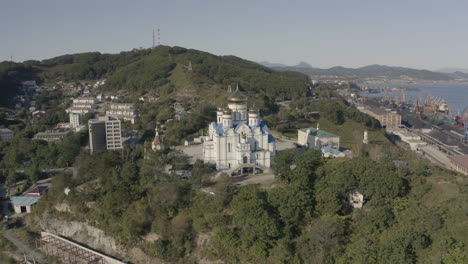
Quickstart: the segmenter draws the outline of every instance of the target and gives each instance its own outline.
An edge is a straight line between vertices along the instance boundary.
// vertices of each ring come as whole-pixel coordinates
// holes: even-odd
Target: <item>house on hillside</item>
[[[349,194],[349,201],[350,205],[354,208],[362,208],[364,203],[364,191],[360,189],[356,189]]]
[[[37,185],[21,196],[11,196],[10,199],[12,205],[14,209],[15,213],[19,214],[22,213],[29,213],[31,212],[33,207],[39,200],[42,196],[48,189],[50,185],[48,184],[43,184],[41,185]]]

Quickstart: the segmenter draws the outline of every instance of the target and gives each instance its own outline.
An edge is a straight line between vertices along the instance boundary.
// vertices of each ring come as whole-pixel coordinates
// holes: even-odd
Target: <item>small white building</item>
[[[323,148],[328,146],[335,149],[340,149],[340,137],[332,133],[322,130],[318,128],[303,128],[298,130],[298,144],[304,146],[315,149],[320,150]]]
[[[40,197],[20,196],[11,196],[10,199],[12,205],[14,209],[15,213],[19,214],[22,213],[28,213],[32,212],[32,207],[37,203],[40,198]]]
[[[362,190],[356,189],[358,190],[355,190],[349,194],[349,201],[350,205],[354,208],[362,208],[364,203],[364,193]]]
[[[32,211],[32,207],[37,203],[44,193],[48,190],[49,186],[50,185],[37,185],[25,194],[22,196],[12,196],[11,195],[10,200],[15,212],[16,213],[20,214],[21,213],[29,213]]]

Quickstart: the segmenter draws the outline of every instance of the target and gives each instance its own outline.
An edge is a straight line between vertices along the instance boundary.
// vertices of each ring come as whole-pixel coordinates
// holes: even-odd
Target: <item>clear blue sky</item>
[[[395,65],[431,69],[446,67],[459,67],[468,68],[468,1],[434,0],[327,0],[320,1],[256,0],[194,0],[190,1],[174,0],[158,1],[96,0],[0,0],[0,61],[9,60],[12,54],[14,60],[43,59],[65,54],[93,51],[113,53],[140,47],[150,47],[152,42],[152,28],[158,24],[161,29],[161,44],[174,45],[202,50],[219,55],[234,55],[254,61],[267,61],[295,65],[301,60],[317,67],[329,67],[337,65],[356,67],[372,64]]]

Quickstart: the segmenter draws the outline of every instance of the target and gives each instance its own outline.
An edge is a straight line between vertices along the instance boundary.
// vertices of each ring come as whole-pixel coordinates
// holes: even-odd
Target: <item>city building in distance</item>
[[[390,128],[391,127],[400,127],[401,125],[402,118],[400,114],[397,114],[397,112],[386,109],[381,108],[369,107],[358,107],[358,109],[362,112],[367,114],[373,117],[379,121],[382,127]]]

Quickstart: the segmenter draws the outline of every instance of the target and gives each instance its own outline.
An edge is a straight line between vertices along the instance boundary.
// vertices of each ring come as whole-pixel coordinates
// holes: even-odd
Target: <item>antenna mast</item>
[[[159,47],[160,43],[160,28],[158,24],[157,33],[157,44]]]
[[[155,46],[155,32],[153,27],[152,36],[152,48],[156,47]]]

